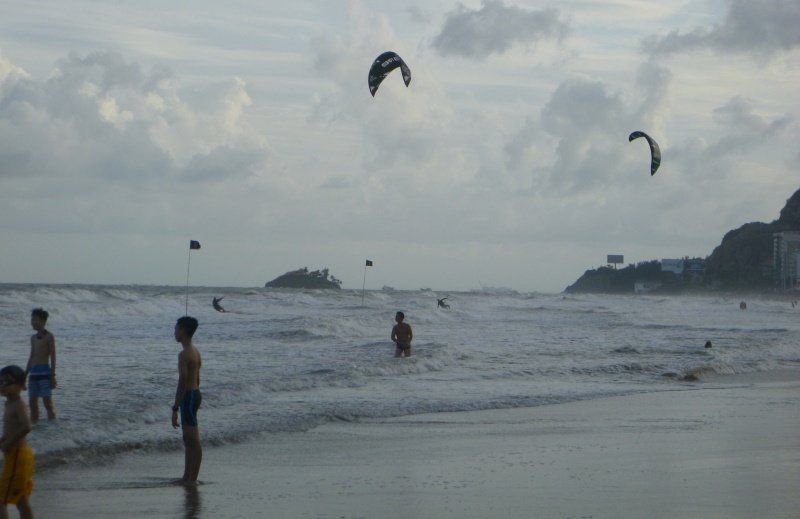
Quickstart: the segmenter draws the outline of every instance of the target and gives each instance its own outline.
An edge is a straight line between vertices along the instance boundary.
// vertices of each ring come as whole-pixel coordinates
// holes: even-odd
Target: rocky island
[[[297,270],[288,272],[264,284],[266,288],[289,288],[312,289],[341,289],[341,281],[329,273],[327,267],[321,270],[309,271],[307,266]]]
[[[787,201],[778,218],[770,223],[755,222],[747,223],[725,234],[719,246],[706,258],[684,258],[684,264],[698,267],[685,270],[679,274],[663,270],[660,261],[654,260],[632,264],[618,270],[611,267],[603,267],[586,271],[576,282],[566,288],[565,292],[620,293],[633,293],[636,284],[649,284],[656,293],[676,293],[703,290],[742,291],[764,292],[775,290],[780,284],[773,262],[775,233],[800,231],[800,190],[797,190]]]

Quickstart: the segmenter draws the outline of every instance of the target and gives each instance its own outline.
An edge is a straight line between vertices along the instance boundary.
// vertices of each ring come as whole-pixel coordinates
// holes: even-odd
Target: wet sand
[[[800,507],[800,381],[796,372],[788,371],[768,376],[721,378],[692,385],[676,385],[676,391],[625,396],[533,408],[421,415],[356,423],[332,423],[304,433],[270,434],[239,445],[206,446],[200,486],[188,488],[168,484],[182,472],[183,453],[131,454],[110,465],[90,468],[66,467],[37,476],[32,503],[37,517],[50,518],[338,518],[617,518],[797,518]]]

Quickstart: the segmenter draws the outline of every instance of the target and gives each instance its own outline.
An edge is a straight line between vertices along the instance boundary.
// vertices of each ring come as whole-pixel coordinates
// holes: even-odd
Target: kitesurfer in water
[[[450,307],[445,301],[449,298],[447,297],[441,299],[437,299],[437,307],[440,308],[449,309]]]
[[[224,298],[224,296],[219,298],[214,297],[212,303],[212,307],[219,312],[226,312],[226,310],[220,305],[220,301]]]

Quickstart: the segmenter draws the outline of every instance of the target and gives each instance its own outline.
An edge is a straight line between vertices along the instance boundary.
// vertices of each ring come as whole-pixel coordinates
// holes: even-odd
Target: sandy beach
[[[250,517],[301,518],[530,518],[796,518],[800,509],[800,386],[795,371],[765,376],[722,378],[668,392],[650,393],[531,408],[420,415],[355,423],[330,423],[307,432],[273,434],[235,445],[206,446],[200,486],[188,489],[168,485],[182,471],[182,453],[130,454],[109,465],[89,468],[67,467],[38,476],[32,502],[38,518],[246,518]]]

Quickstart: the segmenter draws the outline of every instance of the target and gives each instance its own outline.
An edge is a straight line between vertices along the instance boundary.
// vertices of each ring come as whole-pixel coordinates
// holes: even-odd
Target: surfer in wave
[[[212,304],[213,308],[219,312],[226,312],[226,310],[221,306],[220,301],[225,298],[224,297],[224,296],[219,298],[215,297],[213,299]]]

